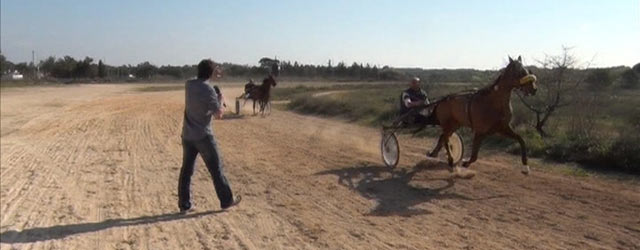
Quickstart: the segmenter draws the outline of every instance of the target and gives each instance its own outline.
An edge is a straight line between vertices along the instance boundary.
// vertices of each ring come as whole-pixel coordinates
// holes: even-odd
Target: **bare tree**
[[[571,48],[562,46],[562,54],[556,55],[548,55],[542,60],[537,61],[542,68],[536,73],[538,77],[539,94],[534,97],[530,97],[524,98],[519,92],[518,95],[524,106],[536,114],[536,122],[534,126],[539,134],[544,137],[550,135],[545,132],[544,128],[552,115],[559,109],[567,106],[572,103],[571,96],[571,92],[576,90],[584,81],[584,77],[579,73],[579,62],[571,52]]]

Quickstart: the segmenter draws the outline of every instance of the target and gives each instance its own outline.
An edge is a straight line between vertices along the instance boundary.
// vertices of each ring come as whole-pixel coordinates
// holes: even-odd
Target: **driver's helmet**
[[[420,83],[420,78],[418,77],[413,77],[411,81],[411,83]]]

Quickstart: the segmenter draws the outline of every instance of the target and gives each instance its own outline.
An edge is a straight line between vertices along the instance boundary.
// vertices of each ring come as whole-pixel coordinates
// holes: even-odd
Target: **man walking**
[[[216,193],[222,209],[226,209],[240,203],[240,196],[234,198],[228,181],[224,175],[222,162],[210,124],[212,115],[218,119],[222,119],[223,109],[221,103],[222,95],[217,93],[209,84],[209,80],[216,70],[216,77],[220,72],[219,68],[214,68],[214,64],[211,60],[207,59],[201,61],[198,65],[198,74],[197,79],[187,81],[185,84],[185,106],[182,135],[183,155],[183,161],[179,179],[178,190],[178,194],[179,198],[178,205],[181,212],[185,212],[191,209],[190,192],[190,187],[191,177],[194,171],[196,157],[199,153],[204,161],[208,170],[212,177]]]

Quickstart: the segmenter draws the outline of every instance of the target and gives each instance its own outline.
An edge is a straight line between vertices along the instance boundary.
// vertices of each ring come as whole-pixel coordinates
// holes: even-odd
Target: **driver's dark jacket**
[[[421,101],[425,101],[425,104],[430,102],[429,101],[427,95],[425,91],[421,89],[415,90],[411,88],[409,88],[402,92],[400,100],[400,113],[403,114],[409,111],[410,109],[405,104],[405,100],[408,99],[412,102]]]

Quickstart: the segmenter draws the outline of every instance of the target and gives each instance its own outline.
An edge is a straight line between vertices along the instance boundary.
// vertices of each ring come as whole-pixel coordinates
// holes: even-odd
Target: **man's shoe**
[[[191,204],[186,204],[184,205],[179,205],[179,207],[180,213],[184,214],[191,210],[192,210],[192,208]]]
[[[223,205],[221,206],[222,210],[226,210],[239,204],[242,200],[242,196],[238,195],[234,197],[232,202],[231,203],[227,205]]]

